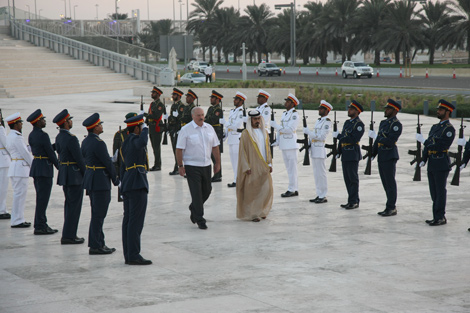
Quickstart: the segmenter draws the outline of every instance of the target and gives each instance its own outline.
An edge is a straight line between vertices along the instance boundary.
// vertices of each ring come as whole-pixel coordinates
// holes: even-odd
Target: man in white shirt
[[[211,182],[211,153],[215,156],[214,174],[220,170],[220,161],[219,140],[212,126],[204,122],[204,110],[200,107],[195,107],[191,113],[193,121],[183,127],[179,133],[176,149],[176,155],[179,173],[182,176],[186,175],[191,195],[192,201],[189,207],[191,212],[190,219],[192,223],[197,223],[200,229],[207,229],[206,222],[204,218],[204,203],[209,197],[212,189]]]
[[[333,108],[333,106],[324,100],[322,100],[318,109],[320,117],[316,122],[313,130],[311,132],[306,126],[303,130],[304,134],[308,134],[310,141],[310,155],[312,162],[317,196],[315,199],[311,199],[310,202],[317,203],[323,203],[327,202],[326,196],[328,191],[327,184],[327,176],[326,161],[327,155],[325,145],[325,141],[328,134],[331,129],[331,121],[327,116]]]
[[[6,205],[6,200],[8,188],[8,173],[11,161],[10,155],[6,149],[6,138],[7,138],[3,117],[0,110],[0,219],[10,219],[11,217],[10,213],[7,212]]]
[[[243,105],[246,100],[246,96],[242,92],[237,92],[234,98],[234,104],[235,108],[230,111],[229,117],[225,124],[226,128],[226,134],[227,142],[229,146],[229,150],[230,158],[232,164],[232,168],[234,173],[234,178],[232,183],[227,184],[228,187],[236,187],[237,172],[238,166],[238,156],[240,140],[241,132],[238,132],[238,129],[241,129],[243,124]]]
[[[281,194],[281,197],[287,197],[298,196],[298,176],[297,165],[298,151],[297,136],[296,132],[299,121],[298,113],[294,108],[299,104],[299,100],[292,94],[290,92],[285,100],[285,107],[287,111],[283,112],[281,120],[281,125],[278,125],[275,120],[271,121],[271,126],[277,130],[278,134],[278,143],[283,156],[289,179],[288,189],[285,193]]]
[[[22,131],[23,121],[21,120],[20,113],[16,113],[9,116],[5,119],[11,129],[6,141],[7,146],[6,147],[11,157],[11,164],[8,172],[13,188],[13,201],[11,219],[11,228],[23,228],[30,227],[31,223],[25,221],[24,213],[30,169],[33,159],[33,157],[26,144],[22,135]]]
[[[207,82],[211,83],[212,79],[212,68],[210,64],[208,64],[208,66],[204,69],[204,73],[206,76],[206,84]]]

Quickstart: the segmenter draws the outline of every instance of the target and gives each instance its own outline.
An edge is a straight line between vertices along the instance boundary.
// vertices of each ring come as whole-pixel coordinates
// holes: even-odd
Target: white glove
[[[427,162],[422,161],[419,163],[419,167],[424,167],[426,163]]]
[[[371,158],[371,162],[374,161],[375,157],[376,156],[372,157]]]
[[[279,145],[278,141],[276,141],[274,142],[270,145],[274,147],[275,146],[279,146]]]
[[[460,167],[461,172],[466,166],[466,165],[464,162]]]
[[[140,110],[138,115],[144,114],[146,112],[144,110]]]
[[[333,138],[337,138],[339,134],[339,132],[337,131],[333,131],[332,134]]]
[[[248,117],[246,116],[245,115],[242,119],[242,121],[243,123],[247,123]]]
[[[142,126],[142,130],[149,127],[148,126],[146,123],[145,123],[143,123]]]
[[[271,127],[275,128],[273,129],[280,130],[281,128],[281,126],[277,124],[275,120],[272,120],[271,123]]]
[[[416,140],[422,143],[423,145],[425,141],[425,139],[422,134],[418,133],[417,133],[415,137],[416,137]]]
[[[116,150],[113,156],[112,155],[112,159],[111,157],[113,163],[116,163],[118,159],[118,155],[119,149],[116,149]]]
[[[121,189],[121,181],[119,181],[118,188]]]
[[[309,129],[306,127],[303,128],[303,133],[307,135],[309,135]]]
[[[173,117],[178,117],[178,112],[177,111],[173,111],[172,113]]]
[[[164,114],[163,117],[164,120],[168,120],[168,115],[166,114]]]
[[[336,157],[336,159],[338,159],[342,156],[338,154],[337,154]]]
[[[226,122],[224,119],[225,118],[220,118],[219,121],[220,124],[224,125]]]
[[[463,146],[462,147],[466,145],[466,141],[465,138],[458,138],[457,143],[459,146]]]
[[[373,139],[375,140],[377,136],[376,132],[373,130],[369,130],[368,136]]]

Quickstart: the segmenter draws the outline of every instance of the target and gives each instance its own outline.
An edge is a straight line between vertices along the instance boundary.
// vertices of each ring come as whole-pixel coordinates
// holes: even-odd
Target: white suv
[[[367,76],[368,78],[372,78],[373,72],[373,68],[369,66],[362,62],[359,62],[345,61],[342,66],[341,69],[342,73],[342,77],[346,79],[349,76],[347,75],[351,75],[355,78],[360,78],[363,76]]]

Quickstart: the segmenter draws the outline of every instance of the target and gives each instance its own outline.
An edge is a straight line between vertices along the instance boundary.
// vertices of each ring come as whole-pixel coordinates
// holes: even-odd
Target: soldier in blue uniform
[[[86,169],[83,181],[83,187],[89,194],[91,205],[91,218],[89,230],[89,238],[88,243],[90,255],[106,254],[110,254],[114,252],[116,248],[108,248],[105,244],[103,229],[104,220],[106,216],[111,198],[111,180],[116,187],[120,184],[113,164],[105,143],[99,136],[103,131],[102,122],[98,113],[95,113],[83,121],[82,125],[88,130],[88,136],[82,141],[81,151],[85,161]]]
[[[376,157],[378,154],[378,167],[380,176],[387,199],[385,210],[377,213],[382,216],[393,216],[397,214],[396,206],[397,192],[397,186],[395,178],[396,170],[396,164],[399,158],[397,146],[396,144],[402,132],[402,125],[396,116],[401,109],[401,105],[392,99],[388,99],[384,112],[385,120],[381,121],[377,135],[374,130],[369,130],[369,137],[375,140],[374,143],[372,157]]]
[[[146,147],[148,143],[148,127],[143,120],[143,115],[139,115],[125,120],[129,133],[128,138],[124,141],[121,152],[124,160],[120,170],[120,176],[122,179],[121,191],[124,196],[124,215],[122,227],[123,253],[124,251],[125,264],[134,265],[148,265],[153,263],[149,260],[145,259],[140,255],[141,247],[141,233],[143,228],[147,204],[149,186],[147,181],[146,152]]]
[[[463,154],[462,163],[460,167],[460,170],[463,170],[467,165],[470,159],[470,141],[461,144],[465,146],[465,149]],[[470,228],[468,228],[468,231],[470,231]],[[462,140],[465,141],[465,139]]]
[[[85,164],[81,154],[79,142],[76,136],[69,131],[73,126],[72,116],[69,114],[67,109],[65,109],[53,118],[53,123],[57,124],[60,130],[55,140],[55,144],[59,159],[59,167],[57,184],[63,187],[65,199],[64,208],[64,222],[61,241],[61,244],[83,244],[84,238],[77,237],[77,231],[81,210],[83,198],[83,192],[82,183],[85,170]]]
[[[437,117],[441,122],[432,126],[427,140],[425,140],[422,134],[416,134],[416,139],[424,144],[422,162],[418,165],[422,167],[429,161],[427,169],[428,179],[430,192],[433,203],[433,219],[425,221],[431,226],[439,226],[447,223],[445,216],[446,196],[447,192],[446,188],[447,178],[451,169],[450,164],[450,159],[448,155],[448,150],[454,140],[455,134],[455,130],[449,120],[450,115],[455,108],[453,104],[441,99],[437,108]]]
[[[33,129],[28,139],[32,152],[34,158],[31,166],[30,175],[34,180],[34,184],[36,192],[36,203],[34,225],[34,235],[47,235],[56,233],[59,230],[50,228],[47,223],[46,211],[50,198],[53,182],[53,165],[58,169],[58,160],[51,144],[50,138],[48,134],[42,130],[46,125],[46,120],[39,108],[26,119],[33,125]]]
[[[348,116],[350,119],[345,122],[341,133],[333,132],[333,137],[338,138],[338,151],[337,158],[341,157],[343,174],[348,194],[348,200],[346,204],[342,204],[341,207],[347,209],[355,209],[359,207],[359,183],[358,168],[359,162],[362,158],[360,145],[360,141],[364,132],[364,123],[360,120],[359,115],[363,111],[363,107],[354,99],[349,106],[348,111]]]

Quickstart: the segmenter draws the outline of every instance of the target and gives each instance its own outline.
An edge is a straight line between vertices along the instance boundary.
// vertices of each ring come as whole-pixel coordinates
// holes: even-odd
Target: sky
[[[28,12],[28,4],[32,15],[34,15],[36,3],[36,9],[41,16],[51,19],[59,19],[61,14],[64,14],[66,8],[68,17],[73,17],[75,8],[75,19],[96,19],[98,8],[98,18],[103,19],[115,12],[115,0],[15,0],[15,7]],[[189,3],[189,12],[193,9],[192,3],[196,2],[193,0],[119,0],[118,5],[118,13],[127,13],[130,17],[133,10],[139,9],[141,20],[147,20],[149,16],[150,20],[173,19],[174,13],[176,20],[179,20],[181,15],[185,21],[187,10],[187,3]],[[274,4],[289,4],[292,0],[224,0],[222,7],[227,7],[234,6],[237,10],[239,5],[242,12],[247,5],[259,5],[262,3],[268,4],[274,13]],[[297,10],[301,9],[309,0],[296,0]],[[0,0],[0,7],[8,6],[8,0]],[[13,0],[9,0],[12,7]],[[173,10],[173,2],[175,5],[175,10]],[[151,10],[147,10],[147,3],[150,9]],[[314,0],[317,1],[326,1],[324,0]]]

